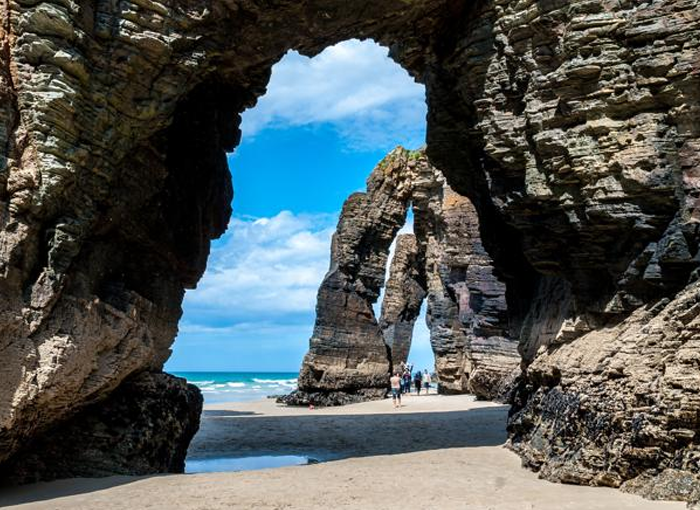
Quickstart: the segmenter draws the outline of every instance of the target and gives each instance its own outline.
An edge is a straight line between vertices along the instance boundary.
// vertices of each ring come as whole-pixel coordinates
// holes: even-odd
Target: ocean
[[[289,393],[297,387],[298,372],[173,372],[173,375],[187,379],[189,383],[193,384],[200,388],[206,403],[212,403],[259,400],[271,395],[280,395]]]

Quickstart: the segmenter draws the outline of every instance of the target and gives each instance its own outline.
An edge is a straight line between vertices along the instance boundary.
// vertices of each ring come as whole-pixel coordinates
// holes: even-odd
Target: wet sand
[[[683,503],[653,502],[612,489],[554,484],[538,479],[537,475],[521,467],[519,458],[504,448],[506,407],[477,401],[467,396],[407,396],[402,409],[394,411],[389,400],[328,409],[284,408],[270,400],[248,403],[206,405],[201,429],[190,448],[190,458],[199,460],[262,455],[301,455],[329,461],[311,465],[241,472],[143,477],[115,477],[94,480],[76,479],[38,484],[0,492],[0,505],[17,505],[21,508],[70,509],[222,509],[226,508],[295,509],[349,508],[368,509],[420,508],[441,509],[582,509],[685,509]]]

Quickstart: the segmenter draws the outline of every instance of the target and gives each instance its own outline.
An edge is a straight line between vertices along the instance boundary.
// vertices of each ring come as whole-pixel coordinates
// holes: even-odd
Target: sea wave
[[[285,386],[292,385],[296,385],[298,379],[263,379],[253,378],[253,382],[260,384],[269,384]]]
[[[204,374],[198,375],[185,373],[181,375],[191,377],[189,382],[197,386],[204,396],[206,402],[212,403],[217,402],[242,401],[260,399],[272,395],[286,394],[294,390],[297,385],[297,379],[285,374],[269,374],[226,373]]]

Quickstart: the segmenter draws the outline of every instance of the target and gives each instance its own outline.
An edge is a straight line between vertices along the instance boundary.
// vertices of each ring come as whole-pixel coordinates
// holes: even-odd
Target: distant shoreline
[[[189,383],[193,384],[199,388],[203,395],[206,404],[228,402],[245,402],[263,399],[271,395],[287,394],[296,389],[297,385],[298,372],[240,371],[173,371],[173,375],[187,379]]]

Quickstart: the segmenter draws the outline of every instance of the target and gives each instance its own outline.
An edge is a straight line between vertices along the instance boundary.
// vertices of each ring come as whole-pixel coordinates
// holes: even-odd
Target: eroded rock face
[[[372,306],[377,300],[384,281],[390,245],[405,221],[411,189],[411,174],[407,162],[408,152],[398,148],[381,161],[367,181],[367,193],[354,193],[345,203],[332,241],[330,268],[322,283],[318,294],[316,319],[308,353],[304,359],[299,376],[298,390],[292,398],[299,401],[330,405],[383,397],[388,386],[390,362],[386,345]]]
[[[223,152],[237,144],[238,113],[262,93],[272,64],[290,47],[312,55],[331,43],[352,37],[371,37],[391,47],[393,57],[426,85],[428,104],[428,154],[456,192],[470,198],[480,217],[482,240],[506,289],[510,331],[521,330],[525,369],[513,416],[513,445],[549,478],[615,485],[640,473],[628,466],[641,462],[653,478],[663,465],[694,476],[698,404],[689,389],[699,385],[697,335],[692,314],[697,286],[689,281],[698,264],[700,173],[699,74],[700,14],[693,0],[664,0],[643,4],[626,0],[484,1],[332,1],[189,0],[156,2],[13,2],[0,4],[0,387],[0,463],[36,436],[88,405],[102,401],[130,375],[161,368],[175,333],[184,288],[194,286],[203,269],[209,242],[226,226],[231,189]],[[581,360],[596,359],[601,337],[626,350],[605,353],[612,380]],[[598,441],[604,437],[614,454],[597,459]],[[638,430],[634,451],[620,447]]]
[[[689,284],[698,262],[698,155],[700,80],[698,69],[700,13],[692,2],[670,0],[644,5],[633,2],[486,2],[473,6],[472,17],[462,26],[470,34],[448,51],[428,79],[429,105],[428,153],[456,191],[471,198],[479,211],[484,243],[506,281],[511,322],[523,324],[521,346],[526,368],[513,412],[511,430],[513,447],[547,479],[583,483],[617,485],[643,473],[652,478],[672,467],[696,475],[699,467],[686,459],[695,456],[698,403],[686,388],[700,385],[700,372],[682,364],[697,356],[697,331],[693,324],[696,284]]]
[[[512,386],[520,363],[516,341],[509,339],[505,286],[495,275],[491,260],[481,244],[476,211],[468,199],[453,192],[437,169],[431,165],[423,151],[409,151],[399,147],[393,151],[375,168],[368,181],[368,193],[355,193],[345,202],[331,249],[331,267],[319,289],[315,330],[300,372],[298,391],[280,400],[289,404],[314,404],[332,405],[383,397],[387,391],[390,369],[407,360],[415,323],[425,296],[428,303],[428,319],[440,390],[445,393],[473,393],[482,398],[503,398]],[[372,307],[384,282],[389,246],[404,222],[409,205],[413,209],[415,234],[397,236],[379,322],[375,317]]]
[[[184,473],[187,446],[198,429],[202,405],[202,396],[198,389],[184,380],[167,374],[146,372],[127,380],[103,402],[85,408],[75,417],[60,425],[18,452],[2,469],[2,483],[24,483],[72,477],[96,477],[116,474],[129,475],[141,475],[167,472]]]
[[[470,200],[455,193],[445,182],[440,172],[428,164],[426,159],[426,164],[418,174],[413,197],[414,227],[424,255],[427,286],[427,318],[441,391],[445,393],[472,393],[483,399],[505,399],[519,372],[520,357],[517,351],[517,341],[510,338],[505,285],[496,275],[493,262],[482,245],[477,214]]]
[[[414,327],[420,312],[423,301],[426,295],[425,266],[425,256],[420,249],[414,234],[401,234],[396,239],[395,251],[391,261],[389,277],[386,284],[379,323],[382,331],[383,338],[390,351],[392,368],[400,367],[401,363],[407,362],[412,340]]]
[[[628,482],[628,488],[643,487],[646,495],[657,476],[666,485],[672,477],[681,481],[696,472],[700,450],[695,440],[699,424],[697,411],[700,401],[696,365],[700,328],[700,282],[694,282],[671,300],[665,299],[653,306],[640,308],[617,326],[588,333],[575,342],[568,343],[538,356],[528,368],[528,380],[517,396],[509,427],[512,447],[532,466],[538,468],[545,477],[560,482],[618,486],[625,481],[641,477],[641,482]],[[585,342],[586,350],[580,348],[580,342]]]
[[[357,36],[392,42],[422,39],[440,19],[445,1],[429,1],[411,6],[402,1],[374,2],[315,1],[258,3],[254,1],[167,1],[159,2],[13,2],[0,5],[0,360],[0,464],[33,438],[79,412],[85,406],[103,401],[131,375],[161,369],[176,333],[184,289],[194,287],[204,269],[211,239],[221,234],[228,222],[232,190],[225,154],[239,142],[239,113],[263,93],[272,65],[291,47],[311,55],[335,42]]]

